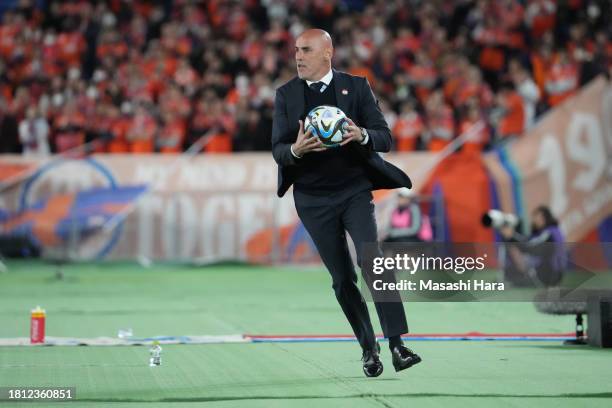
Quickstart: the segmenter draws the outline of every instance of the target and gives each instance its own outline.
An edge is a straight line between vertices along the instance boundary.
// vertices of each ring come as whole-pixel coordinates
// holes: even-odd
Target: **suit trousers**
[[[346,232],[350,234],[355,246],[359,266],[361,266],[362,252],[362,244],[377,242],[377,232],[372,194],[368,191],[363,191],[339,200],[318,196],[314,204],[305,199],[301,193],[294,192],[297,213],[313,241],[322,260],[332,277],[332,286],[338,301],[362,349],[371,349],[375,346],[376,340],[366,303],[357,285],[357,276],[349,251]],[[405,334],[408,330],[405,313],[401,300],[394,302],[375,302],[375,306],[384,335],[388,337]],[[362,278],[367,279],[367,275],[362,272]]]

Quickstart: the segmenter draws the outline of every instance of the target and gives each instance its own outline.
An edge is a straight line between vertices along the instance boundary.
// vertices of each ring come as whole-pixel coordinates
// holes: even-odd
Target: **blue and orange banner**
[[[608,81],[601,77],[590,83],[575,96],[566,101],[539,121],[536,126],[515,142],[485,156],[484,161],[494,183],[493,193],[498,200],[498,208],[521,216],[527,220],[535,208],[541,205],[547,205],[559,221],[568,241],[580,241],[612,215],[612,87]]]

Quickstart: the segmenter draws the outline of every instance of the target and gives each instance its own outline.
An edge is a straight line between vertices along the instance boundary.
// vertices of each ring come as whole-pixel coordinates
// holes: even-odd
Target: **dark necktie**
[[[320,82],[316,82],[312,83],[309,85],[310,89],[316,92],[322,92],[322,87],[325,85],[324,82],[318,81]]]

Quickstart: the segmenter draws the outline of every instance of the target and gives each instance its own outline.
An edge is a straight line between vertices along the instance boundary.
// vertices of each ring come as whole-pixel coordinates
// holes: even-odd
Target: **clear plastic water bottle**
[[[117,337],[121,339],[128,339],[133,336],[133,330],[130,328],[126,328],[124,329],[119,329],[118,332]]]
[[[150,349],[150,361],[149,363],[150,367],[159,366],[161,365],[161,355],[162,347],[160,346],[158,341],[154,341],[152,346]]]

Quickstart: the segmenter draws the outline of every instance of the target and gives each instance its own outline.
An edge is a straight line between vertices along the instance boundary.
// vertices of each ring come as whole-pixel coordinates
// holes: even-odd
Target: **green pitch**
[[[38,403],[32,406],[99,406],[107,403],[119,406],[313,407],[477,407],[609,407],[612,403],[612,350],[562,346],[557,342],[463,342],[423,341],[410,344],[423,358],[422,364],[396,375],[383,342],[384,374],[374,380],[363,377],[360,366],[360,350],[357,343],[277,343],[190,345],[164,345],[162,367],[148,368],[148,347],[135,346],[113,347],[0,347],[0,386],[76,386],[77,403]],[[27,337],[29,332],[29,310],[39,304],[47,310],[47,336],[78,337],[116,336],[119,328],[133,328],[134,336],[252,334],[346,334],[351,332],[335,300],[327,273],[320,269],[275,268],[226,266],[200,268],[181,266],[155,266],[147,270],[131,264],[73,265],[66,267],[64,280],[55,280],[53,266],[40,263],[11,262],[8,273],[0,273],[0,337]],[[572,318],[538,314],[530,303],[413,303],[405,306],[413,333],[494,332],[517,333],[564,333],[572,330]],[[371,314],[379,332],[376,315]]]

